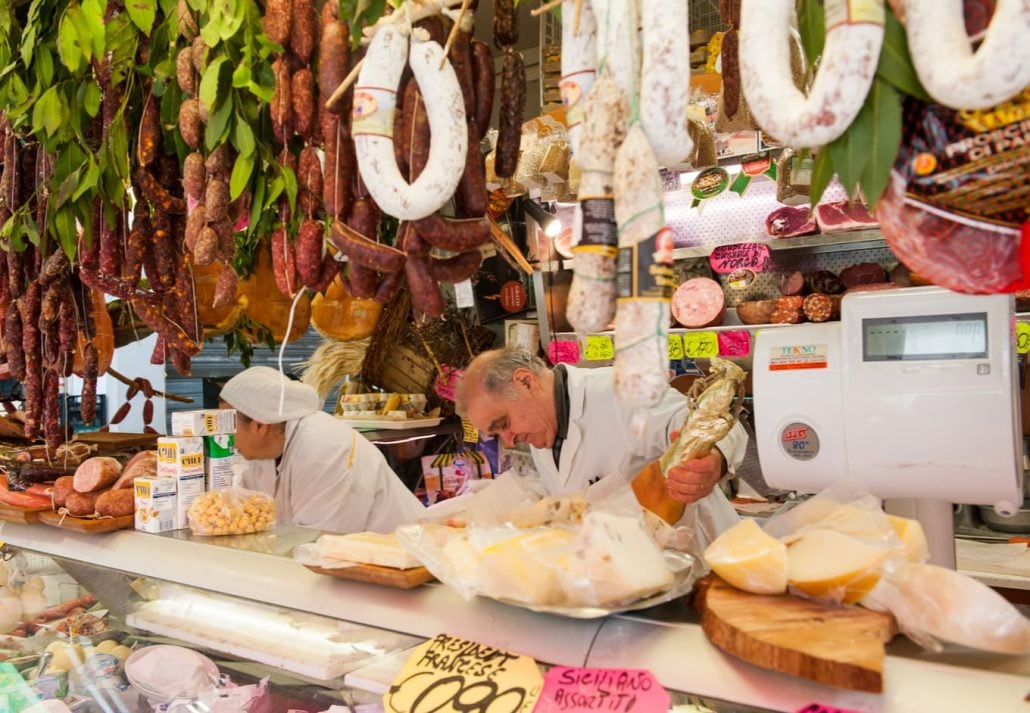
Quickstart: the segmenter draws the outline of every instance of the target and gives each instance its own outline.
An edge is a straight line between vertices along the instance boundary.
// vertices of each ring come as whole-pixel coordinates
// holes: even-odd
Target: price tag
[[[1017,353],[1022,354],[1030,353],[1030,323],[1021,322],[1017,322],[1016,327]]]
[[[479,431],[472,423],[463,417],[461,419],[463,434],[463,442],[470,443],[477,443],[479,440]]]
[[[710,264],[715,272],[719,274],[730,274],[743,269],[747,269],[756,273],[760,273],[768,270],[771,264],[771,257],[768,245],[761,243],[737,243],[739,244],[723,245],[715,247],[709,257]]]
[[[691,358],[710,358],[719,354],[719,343],[717,333],[710,331],[703,331],[701,332],[689,332],[683,335],[684,347],[686,357]]]
[[[475,299],[471,280],[465,280],[458,283],[454,284],[455,299],[457,308],[469,308],[475,306]]]
[[[859,713],[853,710],[834,707],[816,703],[813,703],[797,710],[796,713]]]
[[[585,361],[604,361],[613,359],[615,355],[613,341],[611,337],[604,335],[588,335],[586,341],[585,349],[583,357]]]
[[[670,696],[650,671],[635,669],[591,669],[556,666],[550,669],[545,676],[543,692],[537,710],[577,713],[589,711],[668,711],[670,706]]]
[[[500,711],[507,713],[531,713],[543,689],[543,680],[534,659],[444,634],[441,634],[415,648],[382,700],[387,713],[428,713],[459,710]],[[476,701],[475,706],[470,706],[469,701]]]
[[[685,355],[683,339],[679,334],[670,334],[668,337],[668,358],[672,361],[683,359]]]
[[[575,364],[579,362],[580,358],[580,350],[578,341],[568,340],[554,340],[548,346],[548,357],[552,364],[567,363]]]
[[[438,374],[434,382],[434,390],[437,395],[446,400],[451,401],[455,401],[455,388],[463,373],[461,370],[455,369],[446,365],[441,365],[442,373]]]
[[[718,333],[719,355],[725,357],[746,357],[750,352],[750,334],[746,331],[743,330],[739,331],[730,331]]]

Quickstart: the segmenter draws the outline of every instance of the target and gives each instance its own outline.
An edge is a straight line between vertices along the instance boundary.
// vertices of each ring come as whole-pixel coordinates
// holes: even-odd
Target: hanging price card
[[[730,331],[718,333],[719,355],[725,357],[742,357],[747,356],[750,352],[750,334],[746,331]]]
[[[715,272],[719,274],[730,274],[742,269],[748,269],[756,273],[760,273],[768,270],[771,264],[770,248],[765,243],[739,243],[737,244],[723,245],[715,247],[709,257],[710,264]]]
[[[461,418],[463,437],[463,442],[470,443],[476,443],[479,439],[479,431],[471,422],[464,418]]]
[[[668,337],[668,358],[673,361],[682,359],[685,355],[684,350],[684,345],[682,336],[677,334],[670,334]]]
[[[1030,323],[1020,322],[1016,322],[1017,353],[1022,354],[1030,353]]]
[[[472,710],[511,713],[531,713],[543,689],[543,680],[534,659],[443,634],[441,634],[415,648],[382,700],[387,713],[432,713],[438,711]]]
[[[615,355],[613,341],[611,337],[604,335],[588,335],[586,341],[583,357],[585,361],[604,361],[613,359]]]
[[[684,347],[686,357],[691,358],[708,358],[719,355],[719,343],[717,333],[710,331],[704,331],[702,332],[689,332],[683,335]]]
[[[554,340],[548,346],[548,358],[552,364],[567,363],[575,364],[579,362],[580,358],[580,350],[578,342],[571,340]]]
[[[434,390],[437,395],[446,400],[455,401],[455,388],[463,373],[461,370],[455,369],[447,365],[442,365],[441,370],[434,382]]]
[[[548,671],[544,680],[544,689],[538,705],[539,711],[560,711],[568,713],[578,713],[590,711],[668,711],[670,704],[670,698],[667,692],[648,670],[568,668],[557,665]]]

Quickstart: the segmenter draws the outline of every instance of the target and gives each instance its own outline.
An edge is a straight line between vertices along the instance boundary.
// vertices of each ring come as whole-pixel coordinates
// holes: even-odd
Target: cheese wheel
[[[916,520],[887,514],[887,518],[896,533],[901,540],[906,558],[912,562],[925,562],[929,557],[929,549],[927,540],[921,524]]]
[[[800,593],[812,598],[854,604],[870,592],[880,579],[882,563],[890,551],[886,548],[875,546],[836,531],[815,529],[803,532],[788,549],[788,561],[787,576],[790,587]]]
[[[674,293],[671,307],[673,316],[680,325],[689,328],[698,328],[718,325],[722,323],[725,312],[725,298],[721,285],[710,278],[695,278],[682,283]]]
[[[764,532],[753,519],[745,519],[725,531],[705,549],[704,556],[714,572],[728,583],[739,589],[758,594],[783,594],[787,587],[787,549],[784,543]]]

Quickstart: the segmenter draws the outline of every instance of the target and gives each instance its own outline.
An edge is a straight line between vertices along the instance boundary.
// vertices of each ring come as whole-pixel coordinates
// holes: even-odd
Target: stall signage
[[[455,398],[455,392],[456,386],[463,373],[462,371],[446,365],[442,365],[440,372],[437,376],[434,383],[434,392],[443,399],[454,402]]]
[[[691,358],[708,358],[719,355],[719,342],[717,333],[713,331],[703,331],[701,332],[689,332],[683,335],[684,349],[686,357]]]
[[[675,361],[683,359],[685,355],[683,339],[681,335],[675,334],[670,334],[668,337],[668,357],[670,361]]]
[[[567,363],[575,364],[579,362],[580,358],[580,351],[579,342],[572,340],[553,340],[548,346],[548,357],[552,364]]]
[[[534,659],[444,634],[440,634],[415,648],[383,698],[384,709],[389,713],[430,713],[438,711],[488,711],[492,713],[531,713],[543,689],[544,681]]]
[[[739,270],[746,269],[758,273],[767,271],[771,265],[771,257],[768,245],[763,243],[749,242],[717,246],[708,257],[713,270],[718,274],[723,275],[731,274]]]
[[[670,706],[670,696],[650,671],[635,669],[599,669],[573,668],[558,666],[550,669],[544,680],[544,688],[536,711],[575,713],[591,711],[668,711]]]
[[[606,361],[614,359],[615,354],[614,345],[612,338],[606,335],[587,335],[583,357],[585,361]]]
[[[463,436],[463,442],[468,443],[475,443],[479,441],[479,431],[473,423],[462,416],[461,420]]]
[[[743,330],[722,332],[718,334],[719,351],[719,355],[723,357],[746,357],[750,352],[750,336],[749,332]]]
[[[1020,322],[1016,322],[1016,328],[1017,352],[1020,354],[1025,354],[1030,353],[1030,323]]]

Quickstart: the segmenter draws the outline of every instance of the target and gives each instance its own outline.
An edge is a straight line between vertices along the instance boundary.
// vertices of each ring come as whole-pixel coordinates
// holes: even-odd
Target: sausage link
[[[348,264],[347,280],[348,291],[355,297],[362,298],[371,298],[376,294],[380,284],[377,271],[352,261]],[[403,274],[398,271],[393,273],[386,273],[386,276]]]
[[[344,223],[337,220],[332,223],[330,238],[336,248],[345,254],[351,261],[380,272],[396,272],[402,269],[406,260],[405,254],[399,250],[376,242],[358,233]]]
[[[492,53],[487,43],[477,40],[472,40],[472,53],[474,80],[475,109],[472,115],[476,129],[477,141],[482,141],[490,127],[495,89],[494,63]]]
[[[499,119],[499,129],[495,161],[495,172],[499,177],[508,178],[513,175],[517,167],[521,141],[521,131],[526,98],[526,78],[522,54],[510,49],[505,52],[502,67],[501,101]]]
[[[311,0],[292,0],[292,25],[290,31],[290,48],[296,57],[305,65],[309,63],[313,54],[318,26],[318,17],[312,5]]]
[[[319,95],[324,100],[329,98],[343,81],[350,70],[350,38],[348,25],[340,21],[331,11],[330,2],[323,5],[322,28],[318,51],[318,73]],[[344,101],[337,104],[332,113],[342,116],[350,116],[350,97],[353,91],[348,91]]]
[[[477,249],[448,258],[431,258],[429,264],[430,275],[438,282],[455,283],[470,279],[477,273],[482,260],[482,253]]]
[[[456,74],[463,98],[466,118],[470,120],[474,118],[476,106],[473,63],[471,43],[471,33],[460,27],[455,34],[455,38],[449,52],[448,57]]]
[[[518,18],[515,6],[514,0],[494,0],[493,6],[494,12],[493,35],[495,44],[500,48],[506,48],[518,44],[519,35]]]
[[[412,304],[419,312],[432,317],[439,317],[444,313],[445,305],[438,285],[429,273],[429,258],[416,257],[409,253],[405,266],[405,277],[412,296]],[[407,223],[402,228],[400,243],[407,250],[411,235],[415,234],[414,225]]]
[[[12,377],[19,381],[24,382],[26,377],[25,371],[26,367],[25,355],[22,344],[23,338],[23,330],[21,313],[16,304],[12,304],[6,311],[4,321],[3,339],[8,367]]]
[[[99,360],[95,345],[91,341],[85,344],[83,355],[83,383],[80,400],[80,414],[84,424],[92,424],[95,416],[98,370]]]
[[[340,270],[340,264],[331,253],[327,251],[323,256],[318,281],[310,288],[315,292],[324,293],[329,286],[336,278],[339,274]]]
[[[485,215],[489,198],[486,186],[485,157],[481,151],[475,123],[469,122],[468,126],[469,136],[469,143],[464,170],[455,194],[455,198],[458,205],[458,214],[463,217],[481,217]]]
[[[294,247],[288,236],[285,228],[280,227],[273,232],[271,239],[271,246],[273,262],[273,269],[277,286],[281,293],[288,296],[293,296],[296,291],[298,282],[296,271],[296,261]]]
[[[489,238],[490,230],[489,221],[485,218],[477,218],[456,220],[448,219],[435,213],[412,223],[417,232],[418,236],[434,247],[454,252],[466,252],[475,248],[482,244]]]
[[[309,217],[317,217],[321,212],[324,187],[323,177],[321,164],[316,150],[310,146],[305,146],[302,150],[298,162],[298,184],[299,188],[298,201],[302,211]]]
[[[384,305],[391,301],[397,293],[404,282],[404,273],[398,272],[396,273],[387,273],[383,278],[373,296],[373,299],[377,302]]]
[[[60,393],[60,376],[58,372],[52,369],[47,369],[43,383],[43,404],[42,421],[44,437],[50,449],[56,449],[64,440],[59,421]]]
[[[309,143],[313,143],[316,138],[315,131],[318,127],[316,119],[316,103],[314,79],[310,69],[304,67],[293,74],[291,82],[291,91],[292,113],[296,133]]]
[[[321,272],[323,245],[323,224],[318,220],[306,219],[300,226],[296,240],[296,261],[298,277],[301,283],[312,290],[318,284]]]
[[[285,144],[293,134],[292,89],[291,79],[288,65],[283,58],[279,58],[272,65],[273,74],[275,79],[275,86],[270,108],[273,131],[275,138],[281,143]]]
[[[378,237],[381,212],[372,198],[361,198],[354,201],[346,224],[359,234],[376,241]]]

